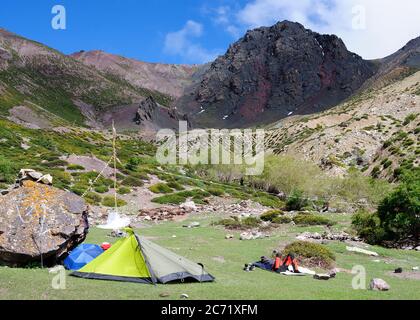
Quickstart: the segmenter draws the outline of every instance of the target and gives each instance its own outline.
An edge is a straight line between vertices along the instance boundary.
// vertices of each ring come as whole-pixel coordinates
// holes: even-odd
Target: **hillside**
[[[112,74],[125,80],[135,87],[140,88],[144,88],[163,93],[171,97],[177,98],[183,94],[185,88],[191,85],[195,75],[202,66],[186,65],[175,65],[155,63],[148,63],[111,54],[101,51],[81,51],[70,56],[88,66],[92,66],[99,70],[108,74]]]
[[[354,167],[373,177],[387,178],[393,181],[397,179],[401,169],[411,169],[419,166],[420,142],[420,71],[379,89],[367,90],[333,109],[315,115],[294,117],[277,122],[268,133],[267,146],[277,154],[291,154],[314,162],[332,175],[344,175],[350,167]]]
[[[98,126],[97,116],[113,107],[126,105],[142,101],[145,97],[152,96],[163,105],[167,105],[170,100],[166,95],[147,89],[133,86],[126,81],[114,75],[107,74],[85,65],[55,50],[33,41],[21,37],[5,30],[0,30],[0,111],[3,116],[9,116],[9,110],[12,109],[12,113],[18,113],[12,107],[24,106],[27,117],[19,120],[29,124],[41,122],[50,122],[51,126],[64,123],[81,125]],[[42,121],[38,118],[42,116]]]

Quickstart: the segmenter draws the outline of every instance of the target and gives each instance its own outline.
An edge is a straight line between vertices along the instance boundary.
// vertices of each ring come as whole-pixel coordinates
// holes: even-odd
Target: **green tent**
[[[120,240],[104,253],[78,271],[71,274],[73,276],[90,279],[124,281],[150,284],[163,283],[163,284],[176,281],[192,281],[205,282],[214,281],[214,277],[204,271],[204,267],[200,264],[194,263],[135,234],[132,230],[128,230],[129,236]]]

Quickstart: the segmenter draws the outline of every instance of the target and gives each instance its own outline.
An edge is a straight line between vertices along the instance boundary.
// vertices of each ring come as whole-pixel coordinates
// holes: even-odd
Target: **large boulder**
[[[62,258],[70,251],[85,240],[88,229],[88,210],[85,201],[77,195],[57,189],[51,186],[28,180],[22,182],[22,186],[5,195],[0,197],[0,264],[5,264],[11,266],[21,266],[42,261],[45,266],[53,265]]]

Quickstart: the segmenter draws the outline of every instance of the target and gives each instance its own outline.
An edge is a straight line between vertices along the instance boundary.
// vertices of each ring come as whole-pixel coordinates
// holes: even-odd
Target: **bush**
[[[117,191],[118,194],[123,195],[129,194],[131,193],[131,189],[126,187],[120,187]]]
[[[379,205],[377,214],[380,220],[381,226],[385,233],[385,240],[398,240],[413,236],[418,239],[420,232],[420,175],[418,171],[412,173],[404,174],[401,185],[393,192],[384,199]]]
[[[308,226],[319,226],[323,225],[327,226],[331,226],[335,224],[334,222],[324,217],[319,215],[307,214],[298,214],[297,216],[293,218],[293,221],[297,224],[295,225]]]
[[[261,221],[258,218],[254,217],[248,217],[243,220],[242,220],[241,224],[246,227],[251,228],[255,228],[259,226]]]
[[[122,185],[132,187],[140,187],[144,185],[144,182],[140,179],[134,177],[128,176],[121,182]]]
[[[167,184],[163,183],[159,183],[149,187],[149,190],[154,193],[159,194],[165,194],[172,193],[173,191]]]
[[[365,240],[370,244],[377,244],[381,242],[384,236],[384,231],[381,227],[380,219],[377,214],[372,214],[364,210],[361,210],[353,216],[352,221],[352,225],[359,237],[363,238]]]
[[[308,204],[308,200],[303,196],[303,192],[299,190],[295,190],[288,199],[286,203],[286,209],[289,211],[297,211],[302,210],[302,208],[307,206]]]
[[[179,205],[185,202],[187,199],[186,197],[178,194],[169,194],[171,195],[167,195],[155,198],[151,200],[152,202],[160,204],[168,204]]]
[[[219,196],[219,197],[224,195],[225,194],[224,190],[220,188],[210,187],[211,188],[207,188],[207,190],[211,195],[215,196]]]
[[[264,221],[268,221],[273,222],[273,220],[281,215],[283,215],[283,212],[279,210],[271,210],[267,212],[266,212],[260,216],[260,219]]]
[[[332,267],[336,258],[334,254],[326,247],[322,245],[314,243],[302,241],[298,241],[288,245],[284,250],[284,255],[290,254],[294,254],[297,259],[302,262],[306,265],[311,266],[315,266],[324,268],[328,269]]]
[[[99,205],[101,203],[102,199],[99,195],[93,192],[89,192],[85,195],[84,200],[85,198],[86,202],[92,205]]]
[[[236,229],[241,228],[241,222],[236,217],[235,219],[231,218],[226,218],[228,219],[223,219],[215,223],[214,224],[214,225],[218,225],[223,226],[228,229]]]
[[[78,171],[85,170],[85,168],[84,167],[80,165],[71,164],[67,166],[67,170],[72,171]]]
[[[109,191],[109,187],[105,185],[100,185],[102,186],[98,186],[93,189],[98,193],[99,193],[103,194],[108,192]]]
[[[284,207],[284,202],[279,199],[278,197],[266,194],[267,195],[260,195],[251,199],[256,202],[257,202],[266,207],[281,209]]]
[[[102,205],[106,206],[107,207],[113,207],[115,206],[115,202],[114,197],[110,196],[105,196],[102,201]],[[126,205],[128,204],[123,200],[121,199],[117,199],[117,205],[118,207],[122,207]]]
[[[275,218],[272,221],[273,223],[278,224],[288,224],[292,222],[292,219],[290,217],[286,216],[279,216]]]
[[[168,182],[167,184],[169,187],[178,191],[182,191],[186,189],[182,186],[182,185],[175,181],[170,181],[172,182]]]

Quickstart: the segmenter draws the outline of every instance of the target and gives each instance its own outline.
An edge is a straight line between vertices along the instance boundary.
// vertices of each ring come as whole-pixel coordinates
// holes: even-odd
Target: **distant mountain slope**
[[[405,46],[395,53],[385,58],[375,61],[379,67],[378,72],[363,85],[363,89],[374,88],[378,88],[389,84],[396,80],[400,80],[406,76],[420,70],[420,36],[408,42]]]
[[[267,130],[266,147],[276,153],[293,155],[314,162],[333,175],[345,175],[350,167],[354,167],[371,176],[396,180],[402,169],[410,169],[420,166],[420,71],[415,73],[381,88],[367,90],[336,107],[321,113],[305,116],[297,116],[282,120]]]
[[[321,35],[306,29],[301,24],[285,21],[270,27],[263,27],[250,31],[236,43],[232,45],[224,56],[219,57],[205,74],[201,82],[194,86],[181,98],[176,103],[177,108],[188,115],[194,126],[213,127],[244,127],[265,124],[284,118],[292,114],[308,114],[322,111],[339,103],[354,93],[369,78],[376,72],[376,65],[347,50],[342,40],[333,35]]]
[[[111,54],[101,51],[82,51],[71,55],[72,57],[88,66],[92,66],[104,72],[115,75],[125,80],[135,87],[145,88],[163,93],[172,97],[178,97],[182,95],[185,88],[191,85],[193,81],[195,73],[199,70],[201,66],[177,65],[153,63],[148,63]]]
[[[154,96],[160,103],[164,104],[170,100],[167,96],[150,90],[133,86],[126,81],[117,77],[108,75],[85,65],[55,50],[38,43],[19,36],[5,30],[0,29],[0,113],[7,116],[10,108],[21,105],[28,105],[36,110],[43,110],[71,123],[82,124],[95,122],[95,115],[115,106],[125,105],[141,101],[150,95]]]

